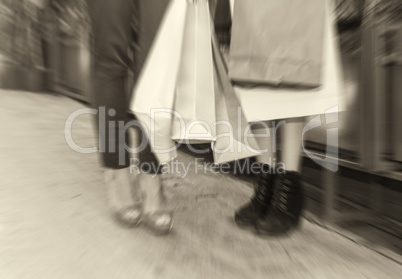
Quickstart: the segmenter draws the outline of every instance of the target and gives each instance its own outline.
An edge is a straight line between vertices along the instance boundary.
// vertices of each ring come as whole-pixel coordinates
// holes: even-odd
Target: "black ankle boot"
[[[288,233],[297,227],[303,207],[303,193],[301,183],[301,177],[299,173],[295,172],[287,172],[284,174],[277,174],[273,187],[273,195],[271,201],[271,203],[267,209],[267,213],[257,221],[255,226],[257,234],[264,235],[280,235]]]
[[[251,199],[251,201],[244,205],[239,209],[235,213],[235,223],[240,227],[253,227],[258,219],[265,214],[267,206],[272,196],[272,187],[275,179],[275,175],[270,173],[270,169],[269,165],[265,164],[261,164],[259,168],[259,173],[255,173],[256,181],[255,186],[254,195]]]

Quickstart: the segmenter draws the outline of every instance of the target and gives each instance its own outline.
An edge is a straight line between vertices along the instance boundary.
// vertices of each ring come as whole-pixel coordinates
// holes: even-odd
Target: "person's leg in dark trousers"
[[[88,11],[91,19],[93,64],[92,79],[92,104],[98,111],[96,126],[99,138],[99,150],[102,163],[105,168],[105,181],[108,191],[111,209],[119,221],[126,225],[136,225],[141,218],[142,210],[138,197],[136,203],[132,198],[133,180],[129,171],[129,155],[125,148],[128,139],[128,135],[121,136],[119,132],[119,123],[126,123],[128,119],[127,114],[128,105],[126,95],[126,82],[129,59],[127,51],[130,37],[130,24],[134,6],[131,0],[88,0]]]
[[[98,110],[97,125],[99,137],[99,145],[103,164],[106,169],[105,176],[110,196],[111,204],[117,218],[127,225],[136,225],[143,216],[143,208],[148,211],[147,216],[153,215],[151,225],[155,225],[158,221],[153,213],[158,211],[160,203],[158,196],[160,185],[158,178],[151,181],[144,179],[140,180],[150,184],[143,188],[147,194],[147,203],[153,205],[143,207],[139,201],[139,187],[130,171],[129,164],[130,153],[125,149],[129,142],[126,128],[121,129],[129,120],[127,112],[130,96],[126,91],[132,89],[127,87],[127,78],[129,63],[128,49],[130,45],[131,33],[131,24],[133,15],[138,3],[131,0],[88,0],[88,6],[92,24],[93,40],[93,94],[93,104]],[[149,149],[145,149],[139,157],[145,158],[155,166],[159,165]],[[158,228],[164,228],[163,224],[171,225],[171,217]],[[150,187],[159,189],[149,193]],[[150,172],[155,174],[156,168],[152,168]]]

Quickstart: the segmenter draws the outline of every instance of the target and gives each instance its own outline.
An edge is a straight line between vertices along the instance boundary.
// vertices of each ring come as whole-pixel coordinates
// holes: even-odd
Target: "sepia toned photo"
[[[118,278],[227,279],[369,278],[400,279],[402,272],[402,0],[0,0],[0,256],[0,279]]]

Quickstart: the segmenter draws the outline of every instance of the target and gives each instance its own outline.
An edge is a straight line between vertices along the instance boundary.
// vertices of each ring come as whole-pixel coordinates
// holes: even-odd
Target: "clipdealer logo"
[[[110,109],[106,112],[105,107],[99,107],[99,109],[89,108],[85,108],[79,109],[70,114],[65,123],[64,133],[66,142],[70,148],[77,152],[85,154],[99,152],[106,152],[105,139],[101,138],[106,135],[106,113],[112,118],[116,113],[114,109]],[[304,139],[307,132],[315,128],[338,122],[339,107],[335,106],[325,111],[323,115],[318,115],[305,124],[302,133],[301,140],[302,148],[306,155],[319,165],[320,165],[331,171],[335,172],[338,170],[339,144],[338,140],[339,132],[339,128],[330,128],[326,129],[326,145],[324,157],[318,156],[306,148]],[[146,132],[150,132],[151,140],[155,140],[155,135],[145,127],[148,127],[136,119],[126,123],[123,121],[109,121],[108,126],[110,131],[109,136],[114,138],[117,136],[120,142],[124,146],[117,151],[112,143],[108,148],[109,152],[119,152],[119,162],[123,165],[126,160],[126,151],[133,153],[138,153],[144,150],[148,144],[148,139],[144,131],[138,147],[134,148],[128,147],[125,141],[125,136],[129,127],[136,127],[147,130]],[[85,114],[97,115],[98,119],[99,141],[99,146],[87,147],[80,147],[74,140],[72,134],[72,127],[76,118]],[[161,109],[157,109],[150,114],[155,116],[155,112],[160,112],[169,113],[178,118],[181,124],[181,136],[185,135],[193,125],[186,126],[183,119],[180,114],[172,110]],[[244,133],[236,136],[243,138],[245,145],[250,151],[254,151],[257,155],[267,150],[256,150],[248,144],[248,138],[259,137],[259,135],[250,134],[251,123],[245,129]],[[162,152],[169,152],[175,149],[184,142],[190,144],[187,140],[182,140],[170,149],[158,150],[154,150],[155,153]],[[275,138],[273,148],[276,149],[275,143],[276,141],[276,129],[281,125],[285,124],[287,120],[281,120],[275,128],[273,135],[266,134]],[[229,121],[218,121],[214,125],[227,125],[230,131],[234,131]],[[219,153],[230,152],[234,149],[229,146],[222,150],[213,150]],[[229,138],[228,143],[233,145],[233,133],[225,133],[225,136]],[[190,149],[197,154],[204,154],[205,150]],[[155,123],[155,117],[151,117],[151,128]],[[267,129],[269,127],[263,122],[258,122]],[[206,126],[207,122],[201,121],[202,125]],[[118,135],[114,135],[117,127]],[[321,116],[326,120],[322,121]],[[193,121],[198,125],[198,121]]]

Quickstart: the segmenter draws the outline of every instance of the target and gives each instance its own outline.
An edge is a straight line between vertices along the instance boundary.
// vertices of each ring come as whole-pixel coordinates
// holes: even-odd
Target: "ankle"
[[[104,169],[104,178],[106,189],[107,189],[109,206],[114,210],[119,210],[123,208],[141,203],[141,197],[137,183],[133,184],[133,177],[130,175],[129,168],[122,169]]]
[[[148,213],[152,213],[160,209],[161,209],[162,205],[164,201],[164,196],[162,184],[159,175],[141,174],[139,177],[139,183],[141,190],[143,194],[144,204],[144,212]]]

